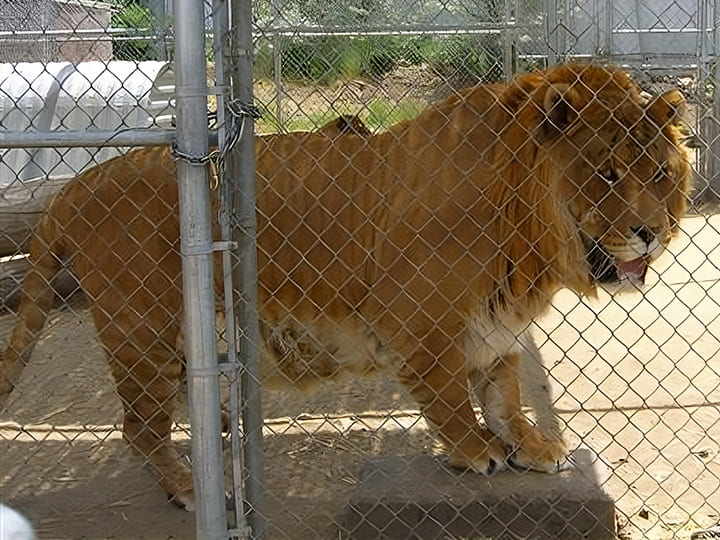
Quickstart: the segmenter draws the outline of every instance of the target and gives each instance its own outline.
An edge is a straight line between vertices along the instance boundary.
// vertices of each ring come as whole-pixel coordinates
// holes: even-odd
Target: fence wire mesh
[[[559,0],[494,2],[258,0],[252,4],[257,182],[256,220],[237,213],[249,200],[232,182],[247,163],[231,155],[207,167],[213,195],[215,267],[224,428],[236,431],[225,442],[231,537],[281,538],[720,538],[717,398],[720,355],[719,107],[715,88],[720,12],[714,1],[608,2]],[[14,386],[0,386],[1,502],[25,511],[42,538],[183,538],[195,535],[194,519],[165,500],[191,505],[189,421],[184,386],[181,270],[175,161],[168,143],[176,123],[173,8],[164,2],[27,1],[0,7],[0,143],[0,257],[0,334],[5,348],[19,319],[26,316],[0,368]],[[220,129],[221,150],[248,136],[252,106],[243,93],[209,97],[210,127]],[[242,85],[231,76],[243,60],[225,36],[213,46],[217,6],[205,2],[209,85],[219,92]],[[515,75],[573,60],[621,65],[649,96],[588,69],[513,83]],[[261,353],[262,441],[243,412],[253,391],[237,366],[255,352]],[[245,245],[257,232],[259,334],[251,341],[247,260],[231,241]],[[596,281],[624,279],[626,292],[579,297],[592,264]],[[684,189],[684,154],[692,165],[687,210],[678,200]],[[265,468],[235,468],[251,446],[251,461],[264,454]],[[21,286],[37,291],[18,313]],[[15,354],[26,367],[20,375],[8,367]],[[51,275],[55,300],[40,294]],[[669,228],[676,237],[656,259]],[[223,298],[223,279],[235,292]]]

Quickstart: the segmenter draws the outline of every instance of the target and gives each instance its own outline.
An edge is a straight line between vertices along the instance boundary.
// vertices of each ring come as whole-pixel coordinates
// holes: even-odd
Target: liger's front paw
[[[508,463],[513,467],[517,469],[532,470],[541,472],[552,473],[557,472],[559,467],[559,463],[563,462],[567,454],[567,448],[562,438],[549,438],[544,436],[538,431],[534,429],[527,434],[521,442],[508,454]]]
[[[482,438],[477,438],[471,441],[465,441],[461,444],[457,445],[448,452],[449,463],[453,467],[462,470],[471,470],[476,473],[482,474],[488,476],[505,468],[505,459],[506,455],[502,442],[489,431],[483,429],[482,434]]]

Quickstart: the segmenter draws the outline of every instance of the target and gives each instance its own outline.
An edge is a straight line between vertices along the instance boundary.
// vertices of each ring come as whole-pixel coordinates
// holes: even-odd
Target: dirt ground
[[[644,295],[634,293],[613,297],[603,292],[597,301],[582,301],[566,291],[559,293],[552,309],[537,325],[535,331],[571,447],[585,446],[595,451],[610,474],[602,486],[616,499],[622,538],[689,538],[691,531],[720,521],[720,311],[720,217],[697,217],[685,220],[682,235],[656,265]],[[128,450],[116,428],[121,413],[96,336],[81,298],[54,312],[20,384],[0,415],[0,500],[23,510],[33,520],[41,539],[194,539],[194,517],[166,502],[150,471]],[[293,392],[264,394],[268,539],[342,538],[343,512],[366,460],[375,455],[414,455],[432,451],[432,441],[411,400],[391,379],[375,378],[326,387],[309,398]],[[184,451],[189,451],[186,412],[179,412],[177,437]],[[5,343],[14,316],[0,315],[0,340]]]

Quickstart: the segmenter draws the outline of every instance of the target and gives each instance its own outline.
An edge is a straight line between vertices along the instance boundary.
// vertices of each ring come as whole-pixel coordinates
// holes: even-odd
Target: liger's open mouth
[[[587,259],[590,266],[592,276],[597,282],[609,284],[627,282],[640,284],[644,284],[648,266],[645,257],[639,257],[635,259],[627,261],[618,261],[611,255],[597,242],[593,242],[588,246],[587,255]]]

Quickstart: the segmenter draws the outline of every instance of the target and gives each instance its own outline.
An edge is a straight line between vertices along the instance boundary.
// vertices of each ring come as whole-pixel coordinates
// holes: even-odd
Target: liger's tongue
[[[643,256],[629,261],[616,262],[618,280],[622,281],[626,280],[635,282],[644,283],[647,269],[647,265]]]

